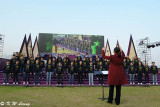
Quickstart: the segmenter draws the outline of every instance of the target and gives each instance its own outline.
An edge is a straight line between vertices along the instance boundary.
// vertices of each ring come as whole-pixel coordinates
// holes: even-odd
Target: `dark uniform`
[[[40,69],[40,65],[39,64],[35,64],[34,67],[34,73],[35,71],[34,80],[34,84],[36,84],[38,82],[39,85],[39,81]]]
[[[142,79],[144,71],[144,67],[142,66],[138,66],[137,70],[138,78],[138,83],[142,83]]]
[[[18,73],[20,73],[20,65],[19,64],[15,64],[13,68],[13,80],[14,84],[16,81],[18,84],[19,79],[18,78]]]
[[[4,72],[4,82],[2,83],[6,83],[6,80],[8,84],[9,82],[9,74],[11,71],[11,66],[10,65],[6,65],[4,68],[3,74]]]
[[[145,78],[145,82],[148,83],[149,83],[149,79],[150,71],[149,66],[145,66],[144,68]]]
[[[25,75],[24,81],[27,82],[29,82],[30,78],[31,66],[30,64],[26,64],[24,69]]]
[[[79,65],[78,68],[78,80],[79,84],[83,84],[83,65]]]
[[[63,68],[62,66],[57,66],[56,72],[57,74],[57,84],[62,84],[62,80]]]

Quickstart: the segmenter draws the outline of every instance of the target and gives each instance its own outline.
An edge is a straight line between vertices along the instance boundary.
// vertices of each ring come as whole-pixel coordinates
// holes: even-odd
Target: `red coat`
[[[109,68],[108,79],[108,84],[111,85],[123,85],[128,84],[124,70],[123,65],[122,65],[123,63],[123,59],[124,61],[125,55],[123,51],[122,52],[122,56],[119,58],[117,54],[109,56],[105,56],[105,54],[103,50],[102,52],[102,57],[106,59],[110,60]]]

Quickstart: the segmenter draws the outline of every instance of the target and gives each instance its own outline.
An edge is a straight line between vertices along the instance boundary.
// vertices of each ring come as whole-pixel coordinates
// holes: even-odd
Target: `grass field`
[[[0,86],[0,102],[11,102],[13,101],[17,102],[30,103],[30,107],[116,107],[115,103],[113,104],[107,104],[106,101],[102,101],[98,99],[98,98],[102,96],[101,91],[101,87],[63,87],[65,88],[59,87],[33,87],[7,86]],[[160,107],[160,86],[153,86],[151,87],[122,87],[122,94],[121,103],[119,107]],[[105,97],[107,97],[109,88],[105,86]]]

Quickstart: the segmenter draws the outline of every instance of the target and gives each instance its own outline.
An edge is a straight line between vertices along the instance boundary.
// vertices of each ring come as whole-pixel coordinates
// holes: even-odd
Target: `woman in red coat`
[[[120,103],[121,89],[121,85],[124,85],[128,83],[125,75],[124,69],[122,63],[123,65],[123,61],[125,57],[125,55],[122,49],[118,47],[117,46],[114,50],[114,55],[109,56],[105,56],[104,50],[106,49],[104,48],[102,48],[102,56],[105,60],[106,59],[110,60],[109,70],[108,77],[108,83],[110,86],[109,94],[108,103],[111,103],[111,105],[113,100],[114,84],[116,87],[116,95],[115,102],[118,106]]]

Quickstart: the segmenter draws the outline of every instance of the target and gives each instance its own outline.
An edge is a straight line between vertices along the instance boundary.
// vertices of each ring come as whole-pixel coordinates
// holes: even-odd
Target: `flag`
[[[36,58],[39,53],[39,48],[37,38],[37,36],[34,43],[33,50],[32,49],[34,58]]]
[[[131,34],[130,38],[128,50],[127,55],[128,55],[131,60],[132,58],[137,56],[136,50],[133,40],[132,36]]]
[[[30,33],[28,40],[27,46],[29,58],[31,55],[32,53],[33,55],[32,46],[31,34]]]
[[[108,56],[112,55],[111,54],[111,51],[108,39],[107,40],[105,52],[105,55]]]
[[[25,36],[23,40],[23,42],[20,49],[20,54],[23,54],[24,57],[28,57],[28,51],[27,46],[26,33]]]

